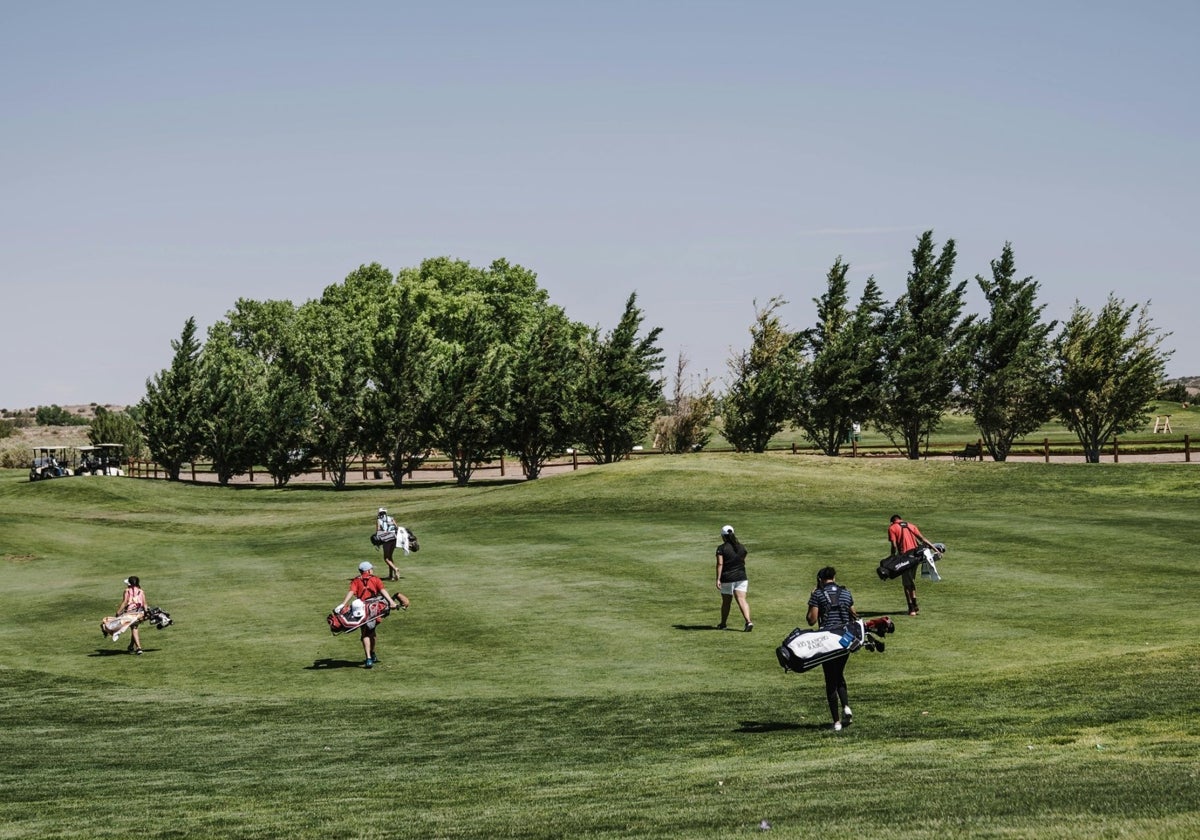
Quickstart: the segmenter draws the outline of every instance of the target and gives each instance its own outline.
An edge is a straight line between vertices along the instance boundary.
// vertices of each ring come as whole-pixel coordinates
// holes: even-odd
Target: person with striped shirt
[[[819,630],[840,633],[845,626],[858,618],[851,591],[836,582],[836,570],[830,565],[817,572],[817,586],[812,592],[808,601],[807,621],[810,626],[817,625]],[[844,673],[849,658],[848,654],[822,663],[827,699],[833,722],[832,729],[837,732],[852,722],[852,715]]]

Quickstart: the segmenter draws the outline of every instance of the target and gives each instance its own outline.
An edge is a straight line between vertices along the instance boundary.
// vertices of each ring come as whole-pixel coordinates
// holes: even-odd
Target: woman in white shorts
[[[748,552],[735,535],[733,527],[725,524],[721,530],[722,542],[716,549],[716,586],[722,595],[721,616],[717,629],[725,629],[732,601],[735,597],[745,623],[744,631],[749,632],[754,629],[747,600],[748,580],[745,560]]]

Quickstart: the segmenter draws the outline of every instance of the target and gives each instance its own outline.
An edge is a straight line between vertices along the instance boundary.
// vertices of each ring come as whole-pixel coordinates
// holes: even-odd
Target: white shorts
[[[748,589],[748,580],[743,580],[735,582],[720,583],[720,593],[724,595],[731,595],[735,592],[746,592]]]

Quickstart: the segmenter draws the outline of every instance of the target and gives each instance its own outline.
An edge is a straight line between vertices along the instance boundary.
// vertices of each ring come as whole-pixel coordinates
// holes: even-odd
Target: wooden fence
[[[1178,439],[1167,439],[1157,435],[1152,443],[1141,439],[1125,443],[1115,437],[1102,452],[1102,457],[1119,464],[1122,455],[1182,456],[1183,462],[1192,462],[1190,434]],[[1083,461],[1083,450],[1077,442],[1052,442],[1045,437],[1040,443],[1022,441],[1015,444],[1009,454],[1010,461],[1038,459],[1048,463],[1053,459],[1076,458]],[[391,481],[383,461],[375,456],[355,461],[347,474],[347,481]],[[519,463],[514,466],[502,455],[476,469],[471,479],[522,479],[523,472]],[[841,456],[852,458],[901,458],[905,455],[892,445],[865,445],[853,440],[841,448]],[[405,477],[405,481],[445,481],[451,478],[451,464],[447,458],[431,458]],[[543,474],[577,470],[594,462],[573,451],[549,460],[543,467]],[[154,461],[131,460],[126,463],[127,476],[152,479],[167,478],[166,471]],[[185,467],[180,474],[194,482],[210,483],[217,480],[211,462],[196,462]],[[815,455],[821,454],[813,445],[794,443],[768,450],[774,454]],[[938,446],[922,452],[924,458],[939,459],[960,456],[965,446],[948,447]],[[252,468],[248,473],[234,479],[235,483],[271,482],[270,476],[262,468]],[[327,470],[317,469],[298,476],[292,480],[303,482],[330,480]],[[631,458],[656,456],[666,454],[656,449],[638,449],[630,453]],[[988,460],[982,440],[970,441],[979,447],[980,454],[971,460]],[[694,455],[733,451],[733,449],[704,449]]]
[[[1111,457],[1114,463],[1119,463],[1121,455],[1134,456],[1142,455],[1159,456],[1182,455],[1184,462],[1192,462],[1190,435],[1186,434],[1178,441],[1157,437],[1148,443],[1141,439],[1124,443],[1116,436],[1101,452],[1102,458]],[[1031,458],[1039,458],[1048,464],[1052,458],[1077,457],[1083,460],[1084,452],[1078,441],[1051,443],[1050,438],[1044,438],[1039,444],[1026,441],[1015,442],[1008,454],[1009,459],[1021,460]],[[851,441],[848,448],[843,446],[842,455],[849,457],[904,457],[893,445],[862,446],[856,441]],[[966,446],[949,449],[942,447],[928,449],[922,456],[931,458],[960,456]],[[977,448],[979,453],[970,460],[987,461],[987,451],[981,438],[967,443]],[[792,444],[793,454],[813,449],[802,449]]]

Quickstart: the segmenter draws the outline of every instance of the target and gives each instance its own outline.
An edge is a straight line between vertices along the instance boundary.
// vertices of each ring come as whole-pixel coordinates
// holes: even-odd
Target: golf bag
[[[945,546],[940,543],[935,543],[932,549],[926,546],[919,546],[905,553],[886,557],[881,560],[877,569],[877,573],[881,581],[898,578],[905,572],[919,565],[923,565],[922,576],[932,581],[941,580],[937,572],[936,561],[940,560],[946,550]]]
[[[376,531],[371,534],[370,541],[373,546],[379,547],[390,541],[396,541],[401,548],[406,548],[406,552],[417,552],[420,547],[415,533],[408,529],[401,527],[395,532]]]
[[[365,626],[372,628],[390,613],[391,609],[387,599],[382,596],[377,596],[363,600],[356,598],[347,606],[338,605],[326,618],[331,632],[336,635],[347,633]]]
[[[837,632],[795,628],[776,650],[777,658],[785,672],[804,672],[833,659],[846,656],[860,649],[883,652],[886,644],[876,637],[894,632],[895,626],[889,616],[882,616],[865,621],[855,620]]]
[[[161,630],[173,623],[170,615],[156,606],[151,606],[144,610],[136,609],[127,611],[117,616],[104,617],[100,626],[103,635],[117,641],[122,634],[145,621],[150,622],[157,629]]]

